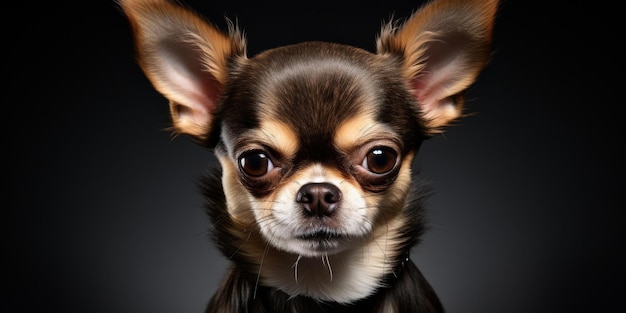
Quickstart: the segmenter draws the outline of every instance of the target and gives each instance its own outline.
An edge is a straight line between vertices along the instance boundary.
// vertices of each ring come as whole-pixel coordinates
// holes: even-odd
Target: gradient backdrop
[[[176,313],[200,313],[228,265],[206,236],[209,225],[195,181],[214,160],[212,154],[185,137],[173,138],[163,129],[169,125],[167,101],[155,92],[135,62],[128,23],[112,1],[48,2],[44,4],[5,4],[3,11],[4,91],[5,159],[5,218],[7,222],[4,254],[7,297],[5,312]],[[476,113],[425,144],[414,165],[437,187],[427,204],[433,227],[412,255],[440,296],[449,313],[606,312],[624,311],[625,279],[623,127],[623,89],[624,51],[612,9],[580,1],[570,1],[551,7],[541,7],[538,1],[503,1],[496,24],[494,60],[468,93],[468,112]],[[333,41],[372,50],[380,25],[392,15],[406,18],[421,1],[380,1],[350,5],[339,2],[254,2],[196,0],[186,2],[223,28],[225,15],[236,19],[249,37],[249,56],[276,46],[308,40]]]

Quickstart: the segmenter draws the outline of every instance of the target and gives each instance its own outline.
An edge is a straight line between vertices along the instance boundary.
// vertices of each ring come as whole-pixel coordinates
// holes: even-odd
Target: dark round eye
[[[369,151],[363,161],[362,166],[371,172],[378,174],[382,174],[386,173],[390,171],[395,167],[397,158],[397,153],[393,149],[386,147],[375,147]]]
[[[260,177],[266,174],[274,168],[273,164],[269,158],[266,154],[260,151],[252,151],[241,156],[239,160],[239,167],[246,175],[254,177]]]

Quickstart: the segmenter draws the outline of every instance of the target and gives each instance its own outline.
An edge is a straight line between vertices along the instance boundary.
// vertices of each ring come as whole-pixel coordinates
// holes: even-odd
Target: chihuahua
[[[496,0],[435,0],[423,5],[404,21],[390,21],[383,26],[376,40],[376,53],[337,43],[307,42],[269,49],[253,57],[247,57],[245,36],[236,24],[229,21],[227,30],[222,31],[188,7],[166,0],[117,0],[132,29],[137,61],[151,83],[169,102],[173,134],[185,134],[214,152],[219,163],[202,181],[213,241],[231,264],[217,292],[209,299],[206,313],[247,312],[444,312],[442,303],[409,255],[425,230],[423,202],[425,191],[412,171],[412,162],[421,144],[463,116],[463,95],[490,60],[492,31],[498,4]]]

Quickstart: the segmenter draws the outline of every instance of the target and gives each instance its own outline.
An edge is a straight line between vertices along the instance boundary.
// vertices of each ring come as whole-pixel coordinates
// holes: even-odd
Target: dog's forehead
[[[250,59],[236,71],[236,76],[227,87],[222,117],[229,137],[233,138],[252,130],[260,130],[262,125],[274,125],[268,128],[292,133],[285,138],[297,139],[301,153],[316,154],[333,150],[338,141],[349,143],[352,134],[362,132],[358,127],[374,124],[397,123],[389,128],[408,132],[414,130],[409,121],[413,123],[410,99],[400,73],[399,66],[394,60],[353,47],[327,43],[305,43],[271,50]],[[403,112],[404,118],[390,117],[390,112]]]
[[[272,50],[252,60],[253,68],[257,71],[255,76],[259,77],[257,88],[253,91],[257,96],[260,119],[288,119],[284,121],[294,126],[310,128],[314,125],[323,128],[335,128],[340,121],[364,110],[372,109],[379,100],[376,85],[379,84],[374,76],[376,64],[374,55],[351,47],[319,43],[310,43],[306,45],[296,45]]]

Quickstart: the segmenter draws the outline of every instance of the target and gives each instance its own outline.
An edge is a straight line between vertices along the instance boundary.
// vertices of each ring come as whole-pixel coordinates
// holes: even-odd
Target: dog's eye
[[[270,171],[274,168],[273,164],[269,158],[266,154],[260,151],[252,151],[240,157],[239,162],[239,167],[246,175],[254,177],[259,177],[264,175]]]
[[[397,159],[397,153],[393,149],[386,147],[375,147],[368,152],[362,164],[363,167],[376,174],[382,174],[386,173],[390,171],[395,167]]]

